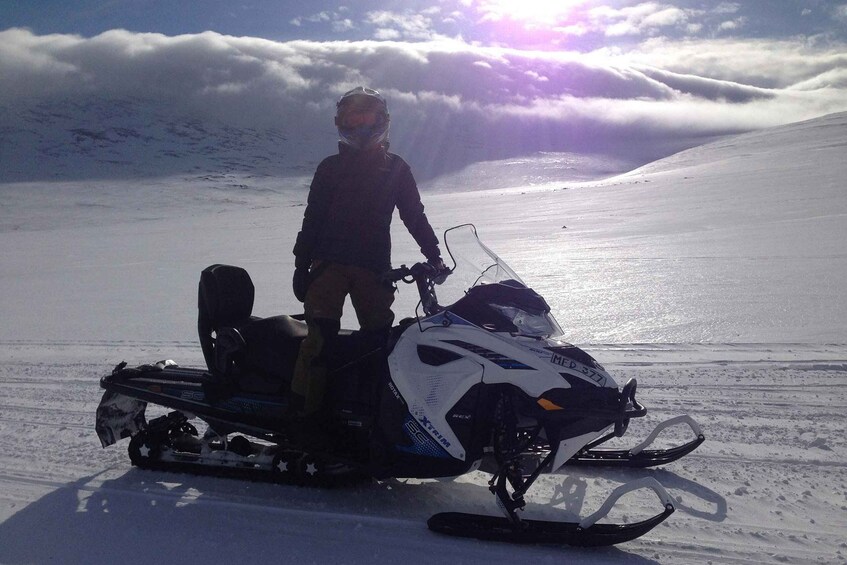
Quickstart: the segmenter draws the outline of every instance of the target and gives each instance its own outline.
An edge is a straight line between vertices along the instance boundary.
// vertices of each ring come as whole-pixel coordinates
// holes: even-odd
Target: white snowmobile
[[[577,523],[520,519],[525,493],[541,473],[576,464],[643,467],[667,463],[686,455],[705,440],[698,424],[686,415],[661,423],[640,446],[626,450],[597,449],[602,443],[624,434],[631,419],[647,413],[637,401],[634,378],[622,387],[585,351],[563,341],[562,332],[545,301],[478,239],[474,226],[464,225],[446,230],[444,240],[454,265],[446,278],[424,262],[387,272],[386,281],[416,283],[420,296],[418,316],[401,321],[387,338],[343,330],[329,347],[333,355],[324,415],[323,441],[313,444],[284,416],[291,376],[299,345],[307,331],[305,323],[290,316],[252,317],[254,288],[246,270],[218,264],[204,270],[200,280],[198,330],[207,368],[182,368],[170,361],[130,368],[122,363],[100,381],[105,392],[97,411],[97,432],[104,447],[130,436],[129,458],[138,467],[245,476],[304,485],[329,485],[360,479],[453,477],[479,469],[493,474],[489,486],[505,516],[497,517],[450,512],[433,515],[427,523],[432,530],[447,534],[513,542],[606,545],[629,541],[649,531],[674,511],[672,500],[657,480],[647,478],[619,487],[596,512]],[[663,505],[663,511],[643,521],[629,524],[598,523],[623,494],[639,488],[653,489]],[[673,449],[646,449],[663,428],[687,423],[696,437]],[[148,402],[173,410],[148,422],[144,414]],[[202,437],[189,420],[197,417],[209,425]]]

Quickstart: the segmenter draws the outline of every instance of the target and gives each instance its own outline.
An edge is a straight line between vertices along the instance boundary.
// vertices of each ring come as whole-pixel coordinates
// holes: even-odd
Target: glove
[[[439,256],[435,258],[428,260],[428,264],[435,269],[436,273],[432,280],[437,284],[442,284],[450,273],[451,272],[444,262],[442,258]]]
[[[293,292],[298,301],[304,302],[311,281],[310,278],[309,268],[299,267],[295,269],[293,277]]]

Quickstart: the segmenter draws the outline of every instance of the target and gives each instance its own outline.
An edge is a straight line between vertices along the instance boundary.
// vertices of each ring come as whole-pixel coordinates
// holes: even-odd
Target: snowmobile
[[[105,392],[97,410],[96,429],[104,448],[128,437],[130,462],[142,468],[236,475],[302,485],[332,485],[364,479],[455,477],[478,469],[492,474],[489,487],[504,515],[499,517],[452,512],[438,513],[428,520],[429,529],[446,534],[504,541],[592,546],[616,544],[642,536],[674,512],[673,501],[658,481],[650,477],[619,486],[596,512],[576,523],[521,519],[527,490],[541,474],[576,464],[644,467],[668,463],[689,453],[705,440],[698,424],[686,415],[661,423],[642,444],[627,450],[605,449],[599,445],[624,434],[631,419],[645,416],[646,410],[636,399],[637,382],[631,378],[622,388],[590,354],[566,342],[544,298],[527,286],[503,261],[479,240],[475,227],[469,224],[447,229],[443,238],[454,267],[442,273],[424,262],[386,272],[386,284],[415,284],[420,297],[414,316],[401,320],[387,336],[342,330],[327,348],[332,352],[321,434],[304,433],[286,414],[291,375],[307,327],[301,317],[283,315],[264,318],[253,317],[254,287],[247,271],[234,266],[214,265],[201,272],[198,327],[206,368],[182,368],[170,360],[131,368],[124,362],[100,380]],[[640,522],[624,524],[598,523],[622,495],[641,487],[654,491],[663,506],[662,512]],[[696,437],[671,449],[646,449],[663,428],[687,423]],[[147,421],[145,414],[148,403],[170,412]],[[202,437],[191,421],[197,417],[209,426]]]

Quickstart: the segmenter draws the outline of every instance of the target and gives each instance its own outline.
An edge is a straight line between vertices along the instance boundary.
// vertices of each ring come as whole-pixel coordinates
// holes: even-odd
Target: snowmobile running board
[[[592,449],[596,446],[612,438],[616,434],[610,434],[591,443],[568,460],[566,465],[599,466],[604,466],[638,468],[648,467],[666,464],[681,458],[690,453],[706,440],[700,427],[695,420],[688,415],[681,415],[665,421],[656,426],[646,439],[640,444],[630,449],[614,450]],[[651,444],[662,430],[679,424],[688,424],[696,436],[693,440],[674,448],[655,450],[644,449]]]
[[[447,535],[521,544],[558,544],[587,547],[612,545],[629,541],[644,535],[671,515],[675,510],[672,500],[666,490],[651,476],[619,486],[614,490],[597,511],[579,522],[566,522],[531,520],[521,520],[515,522],[506,517],[489,516],[455,512],[446,512],[433,515],[427,523],[430,530]],[[630,524],[597,524],[611,509],[623,495],[642,488],[652,489],[664,505],[663,512],[645,520]]]

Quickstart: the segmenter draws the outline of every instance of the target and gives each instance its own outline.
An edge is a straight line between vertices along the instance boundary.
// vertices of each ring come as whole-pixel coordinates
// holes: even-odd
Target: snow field
[[[426,563],[438,552],[459,563],[506,562],[519,558],[553,562],[566,558],[575,563],[683,562],[688,563],[837,563],[846,561],[844,535],[847,528],[847,442],[843,434],[847,401],[847,350],[844,346],[724,345],[627,346],[618,344],[588,348],[618,379],[638,378],[640,401],[650,410],[644,421],[633,421],[620,446],[637,444],[658,421],[686,412],[702,425],[708,441],[685,459],[655,470],[605,470],[566,467],[557,474],[543,476],[530,492],[526,517],[566,520],[593,512],[616,485],[651,475],[669,489],[678,511],[646,537],[614,548],[595,550],[552,547],[517,547],[441,537],[426,530],[425,519],[435,512],[448,510],[497,513],[484,473],[474,473],[452,482],[395,480],[342,489],[322,490],[132,469],[126,454],[126,441],[104,450],[93,433],[93,416],[100,394],[95,379],[123,357],[139,363],[168,356],[166,351],[184,354],[190,364],[200,363],[185,343],[85,344],[39,344],[3,341],[0,350],[8,361],[0,371],[0,484],[0,562],[125,563],[231,561],[244,555],[285,561],[357,563],[372,557],[378,562]],[[662,509],[653,493],[642,491],[626,495],[607,520],[638,520]],[[664,431],[656,441],[661,447],[689,440],[691,433],[685,426]]]
[[[847,113],[697,147],[614,179],[482,191],[423,193],[428,215],[438,231],[460,223],[475,222],[482,239],[547,300],[568,338],[593,354],[621,383],[636,377],[648,417],[634,422],[618,446],[638,444],[658,421],[688,412],[700,423],[708,440],[687,458],[656,470],[569,469],[541,478],[530,493],[526,517],[565,519],[593,512],[616,485],[649,475],[658,479],[676,500],[677,512],[645,537],[614,548],[596,550],[550,547],[517,547],[436,536],[424,527],[427,516],[445,510],[497,513],[483,473],[474,473],[451,482],[396,480],[328,491],[136,470],[130,466],[123,444],[102,450],[93,430],[99,378],[123,359],[134,365],[171,357],[187,367],[203,365],[196,337],[196,287],[201,268],[220,262],[246,266],[256,284],[256,315],[300,311],[290,291],[291,251],[306,197],[299,187],[259,185],[252,179],[176,179],[0,184],[0,481],[0,563],[230,563],[235,562],[366,563],[562,563],[844,563],[847,558],[847,460],[845,409],[847,405],[847,201],[844,190]],[[628,493],[610,518],[636,520],[659,510],[652,493]],[[419,261],[419,251],[395,221],[394,263]],[[413,313],[417,297],[405,286],[394,305],[398,318]],[[670,444],[688,440],[690,430],[666,430],[658,440]],[[349,307],[344,326],[356,325]]]

